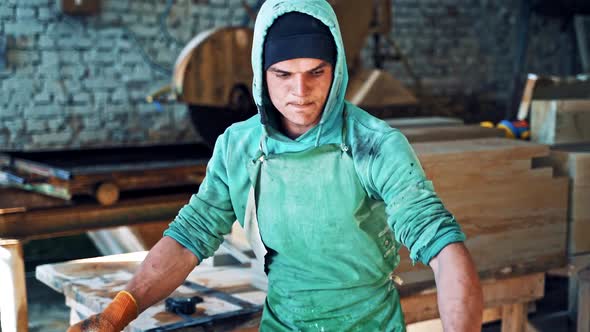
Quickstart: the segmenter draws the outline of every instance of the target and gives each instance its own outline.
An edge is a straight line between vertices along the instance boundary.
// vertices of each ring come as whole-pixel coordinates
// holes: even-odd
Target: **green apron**
[[[260,327],[260,331],[405,331],[399,296],[392,282],[392,272],[399,261],[398,251],[399,246],[386,222],[385,204],[369,198],[358,179],[349,149],[345,144],[324,145],[301,152],[273,155],[263,153],[263,137],[259,156],[248,165],[252,183],[244,227],[256,255],[260,258],[264,255],[264,263],[268,278],[268,292]]]

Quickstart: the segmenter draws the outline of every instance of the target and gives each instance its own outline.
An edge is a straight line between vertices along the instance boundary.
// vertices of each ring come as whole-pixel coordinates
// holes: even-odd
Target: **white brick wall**
[[[239,0],[213,0],[197,2],[190,0],[176,0],[165,23],[172,39],[168,38],[161,29],[160,18],[166,7],[166,0],[129,1],[103,0],[101,14],[91,17],[69,17],[60,13],[57,0],[0,0],[0,33],[7,38],[6,65],[0,72],[0,150],[43,149],[179,142],[199,140],[192,128],[184,105],[164,105],[164,112],[158,112],[153,105],[145,105],[145,96],[169,82],[169,73],[182,46],[198,32],[215,26],[240,25],[246,14]],[[417,74],[422,77],[429,92],[435,94],[480,94],[500,100],[507,98],[512,73],[517,2],[506,0],[495,1],[427,0],[392,0],[394,18],[392,35],[407,55]],[[560,31],[560,21],[533,18],[531,25],[530,55],[527,70],[541,73],[561,74],[559,49],[564,45],[574,52],[572,39]],[[389,61],[385,67],[409,86],[411,81],[401,64]],[[365,62],[370,65],[370,52],[363,50]]]

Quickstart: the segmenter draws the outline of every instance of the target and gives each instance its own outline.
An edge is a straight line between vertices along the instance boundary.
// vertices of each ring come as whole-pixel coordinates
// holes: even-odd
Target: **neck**
[[[281,124],[281,132],[286,136],[293,140],[304,134],[310,129],[314,126],[305,127],[307,126],[299,126],[288,123],[285,119],[282,119]]]

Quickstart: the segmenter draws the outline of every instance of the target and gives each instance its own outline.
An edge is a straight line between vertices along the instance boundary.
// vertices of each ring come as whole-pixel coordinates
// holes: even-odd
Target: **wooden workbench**
[[[23,242],[33,239],[44,238],[82,233],[91,230],[127,225],[168,222],[174,218],[182,206],[187,203],[190,196],[188,193],[124,199],[114,205],[105,207],[95,203],[88,203],[71,206],[50,208],[10,213],[0,215],[0,280],[10,280],[0,283],[0,294],[3,294],[0,304],[2,331],[12,331],[27,332],[28,326],[24,264],[22,246]]]
[[[116,255],[39,266],[35,274],[39,280],[66,296],[66,304],[72,308],[72,317],[74,321],[102,311],[119,290],[123,288],[146,254],[146,252]],[[543,297],[544,293],[544,273],[536,273],[531,275],[514,276],[498,279],[487,279],[482,282],[485,306],[484,321],[502,320],[502,332],[524,332],[527,324],[526,314],[529,303]],[[187,280],[212,288],[224,290],[256,304],[263,304],[265,293],[255,286],[255,272],[247,267],[228,266],[212,267],[205,264],[196,268],[189,276]],[[413,291],[411,283],[400,287],[401,302],[407,324],[438,318],[438,312],[435,289],[431,288],[420,291]],[[160,302],[144,312],[125,331],[139,332],[159,327],[167,331],[175,331],[175,328],[166,328],[169,324],[178,323],[182,318],[164,311],[164,304]],[[197,306],[202,314],[214,314],[224,310],[222,304],[209,302]],[[255,315],[239,326],[251,327],[257,323],[259,317]],[[176,294],[187,294],[191,292],[184,285],[176,289]]]

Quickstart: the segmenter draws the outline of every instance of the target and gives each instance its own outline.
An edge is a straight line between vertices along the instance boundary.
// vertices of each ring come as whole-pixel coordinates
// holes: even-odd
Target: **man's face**
[[[320,121],[323,109],[331,87],[333,68],[330,64],[322,60],[310,58],[298,58],[280,62],[272,65],[266,72],[266,82],[270,98],[273,104],[280,113],[284,132],[289,138],[296,138],[310,129]]]

